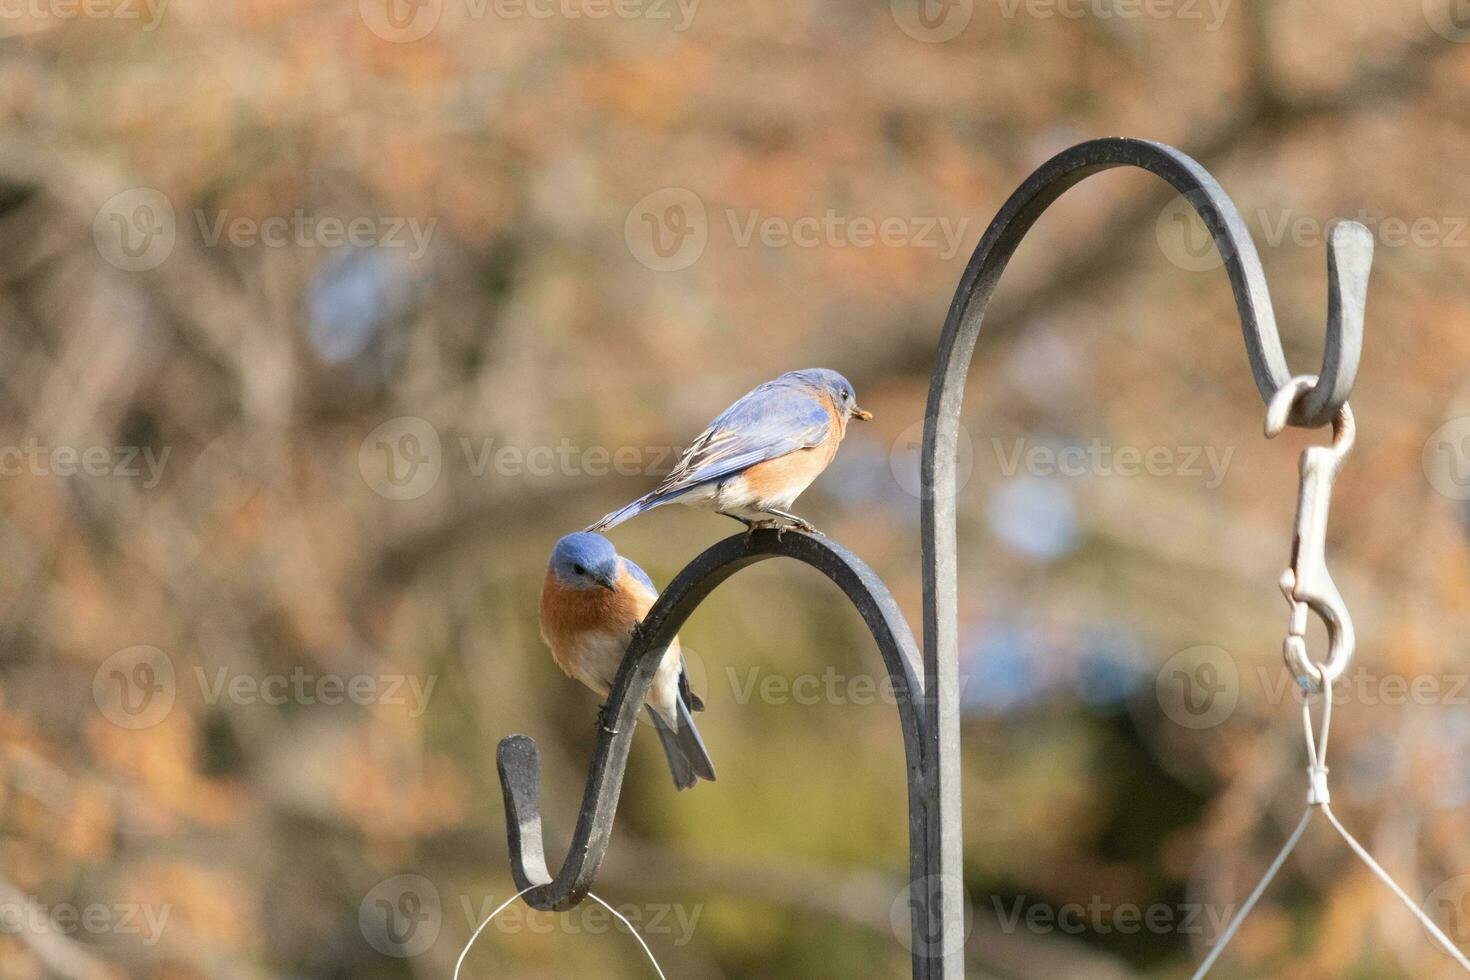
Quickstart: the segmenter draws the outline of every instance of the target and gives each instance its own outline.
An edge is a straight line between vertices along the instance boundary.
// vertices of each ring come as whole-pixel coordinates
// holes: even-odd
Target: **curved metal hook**
[[[947,695],[958,686],[957,576],[954,493],[959,419],[969,367],[988,303],[1012,254],[1035,222],[1065,191],[1092,174],[1122,166],[1140,167],[1161,177],[1188,199],[1211,233],[1232,286],[1252,373],[1265,401],[1291,380],[1278,333],[1265,276],[1250,233],[1227,194],[1207,171],[1190,157],[1164,144],[1134,139],[1112,138],[1086,142],[1061,152],[1036,170],[1001,207],[970,258],[948,312],[930,385],[921,466],[926,690],[941,692],[926,700],[926,732],[937,744],[938,799],[946,844],[942,867],[961,868],[958,698]],[[1314,428],[1330,421],[1350,395],[1359,361],[1367,280],[1374,248],[1371,234],[1360,224],[1345,221],[1335,225],[1329,238],[1327,335],[1320,377],[1309,396],[1294,404],[1290,423]],[[946,931],[963,932],[961,885],[946,878],[943,903]],[[963,977],[963,957],[957,953],[946,960],[946,976]]]
[[[601,727],[569,854],[554,879],[545,861],[539,801],[539,753],[533,738],[517,734],[502,740],[496,754],[505,802],[512,870],[518,889],[528,889],[523,899],[538,910],[572,909],[586,897],[606,852],[635,724],[662,655],[689,615],[719,585],[740,569],[773,557],[790,557],[813,567],[837,584],[854,604],[876,641],[895,688],[909,769],[911,854],[916,880],[932,873],[926,862],[932,849],[926,843],[935,832],[928,813],[923,761],[922,716],[923,673],[917,644],[895,601],[881,581],[857,556],[827,539],[793,531],[761,531],[729,537],[699,555],[676,576],[647,615],[628,650],[608,697],[607,717],[615,719],[610,729]],[[930,935],[927,904],[916,902],[914,916],[916,935]]]

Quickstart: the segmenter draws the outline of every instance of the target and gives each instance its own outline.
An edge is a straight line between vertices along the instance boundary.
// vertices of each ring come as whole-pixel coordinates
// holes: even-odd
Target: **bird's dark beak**
[[[850,414],[863,421],[868,421],[872,420],[874,416],[871,412],[864,410],[860,408],[854,407]]]
[[[613,592],[617,592],[617,585],[616,578],[611,575],[598,576],[596,580],[601,586],[609,591]]]

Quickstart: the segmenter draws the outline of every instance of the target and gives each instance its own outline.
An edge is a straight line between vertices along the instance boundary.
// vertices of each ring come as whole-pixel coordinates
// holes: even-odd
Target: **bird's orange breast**
[[[828,398],[823,397],[822,402],[832,420],[827,437],[821,444],[793,451],[782,456],[756,463],[744,470],[743,475],[746,488],[758,498],[778,497],[790,488],[805,489],[826,469],[834,457],[845,433],[846,417]]]
[[[542,635],[562,670],[569,670],[564,658],[574,655],[580,638],[586,633],[629,633],[645,612],[639,597],[624,587],[614,592],[600,588],[578,589],[565,585],[549,570],[544,581],[540,604],[540,622]]]

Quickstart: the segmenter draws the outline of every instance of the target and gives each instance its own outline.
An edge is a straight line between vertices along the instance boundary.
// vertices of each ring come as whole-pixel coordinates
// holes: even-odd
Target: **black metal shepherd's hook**
[[[956,442],[965,382],[986,307],[1009,259],[1032,224],[1062,193],[1091,174],[1116,167],[1135,166],[1162,177],[1190,202],[1214,238],[1233,288],[1252,373],[1266,402],[1290,380],[1263,271],[1249,232],[1229,197],[1197,162],[1166,145],[1134,139],[1101,139],[1077,145],[1053,157],[1028,178],[997,213],[968,263],[948,313],[930,386],[921,469],[925,639],[921,672],[911,633],[885,586],[860,560],[833,542],[798,533],[761,532],[726,539],[699,556],[675,578],[646,619],[617,676],[607,704],[614,728],[600,733],[569,855],[554,880],[545,863],[539,809],[539,759],[534,740],[520,734],[502,740],[497,757],[504,791],[513,875],[527,902],[539,909],[569,909],[585,898],[606,851],[636,718],[664,649],[695,607],[718,585],[745,565],[778,555],[795,558],[821,570],[848,594],[874,636],[893,680],[905,739],[909,797],[913,976],[918,980],[956,980],[963,977],[965,932],[961,845],[955,487]],[[1323,364],[1314,387],[1295,404],[1290,423],[1311,428],[1329,423],[1351,392],[1360,357],[1366,288],[1373,250],[1372,235],[1359,223],[1345,221],[1334,226],[1328,244],[1328,317]]]

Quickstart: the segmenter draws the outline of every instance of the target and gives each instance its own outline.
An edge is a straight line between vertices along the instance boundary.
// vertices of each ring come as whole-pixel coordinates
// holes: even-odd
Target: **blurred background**
[[[1340,687],[1330,759],[1337,812],[1457,941],[1470,947],[1470,663],[1465,644],[1470,481],[1469,113],[1470,13],[1459,4],[1216,0],[912,0],[775,4],[676,0],[15,0],[0,18],[0,977],[445,978],[478,921],[514,893],[493,749],[521,731],[541,744],[548,860],[562,860],[590,762],[596,697],[558,672],[538,638],[535,606],[553,541],[650,488],[707,420],[755,384],[798,366],[840,369],[872,412],[796,510],[871,563],[920,627],[917,455],[933,347],[968,255],[1007,194],[1051,154],[1094,135],[1152,137],[1194,154],[1232,194],[1262,251],[1290,364],[1318,365],[1326,306],[1325,241],[1333,219],[1364,220],[1378,243],[1355,406],[1361,431],[1334,500],[1329,564],[1358,621],[1359,655]],[[1001,285],[977,352],[965,406],[960,499],[966,856],[972,977],[1187,977],[1297,821],[1306,788],[1298,698],[1280,659],[1299,450],[1328,436],[1299,430],[1267,443],[1226,277],[1201,227],[1154,176],[1114,170],[1071,190],[1029,234]],[[637,732],[612,846],[595,892],[637,924],[670,978],[907,977],[905,778],[900,733],[874,644],[837,589],[807,567],[773,561],[740,574],[699,609],[683,632],[719,781],[676,795],[651,734]],[[1454,963],[1319,822],[1243,929],[1217,976],[1390,978],[1453,976]],[[507,909],[466,960],[465,977],[651,977],[634,939],[591,902],[562,916]],[[614,541],[662,583],[734,523],[669,507],[618,528]]]

